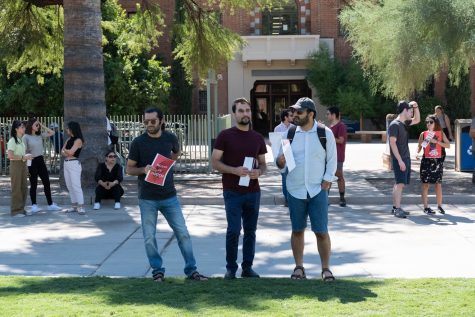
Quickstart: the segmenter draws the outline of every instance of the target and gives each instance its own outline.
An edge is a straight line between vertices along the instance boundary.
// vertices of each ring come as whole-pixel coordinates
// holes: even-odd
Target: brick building
[[[340,28],[337,16],[347,1],[341,0],[295,0],[283,8],[276,8],[264,11],[257,7],[246,11],[239,11],[232,15],[223,12],[221,18],[222,24],[242,36],[247,43],[241,52],[236,53],[234,59],[230,61],[225,69],[217,70],[217,84],[212,86],[212,91],[217,90],[217,106],[214,105],[215,96],[211,97],[212,111],[222,114],[231,112],[230,104],[235,98],[243,96],[249,99],[253,105],[254,123],[255,128],[267,132],[279,123],[280,110],[288,107],[302,96],[309,96],[316,100],[316,91],[305,79],[308,53],[319,49],[320,45],[325,44],[336,59],[345,60],[351,56],[351,47],[346,43]],[[175,5],[175,0],[148,0],[159,4],[166,24],[159,42],[159,53],[169,65],[171,61],[171,29]],[[192,113],[206,113],[206,105],[207,95],[206,88],[195,84]],[[435,95],[444,99],[445,79],[442,75],[439,80],[434,83]],[[135,10],[135,3],[142,0],[119,0],[125,9],[132,14]],[[319,118],[322,119],[325,112],[323,108],[318,109]]]

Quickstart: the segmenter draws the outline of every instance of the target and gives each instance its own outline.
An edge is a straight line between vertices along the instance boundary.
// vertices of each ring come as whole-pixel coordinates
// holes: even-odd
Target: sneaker
[[[235,279],[236,277],[236,273],[234,271],[228,270],[227,270],[224,276],[224,279],[228,280]]]
[[[400,208],[395,208],[394,211],[394,216],[400,218],[406,218],[406,215],[404,211]]]
[[[440,206],[438,206],[438,209],[441,214],[445,214],[445,210]]]
[[[429,207],[425,208],[424,209],[424,213],[429,215],[431,214],[435,214],[435,212]]]
[[[19,213],[17,214],[12,216],[12,217],[17,218],[21,218],[27,216],[23,213]]]
[[[345,198],[340,198],[340,203],[338,204],[342,207],[346,207],[346,202]]]
[[[85,215],[86,213],[86,209],[85,211],[84,207],[79,207],[77,211],[78,211],[78,214]]]
[[[241,277],[246,278],[260,278],[259,274],[258,274],[251,268],[246,268],[248,269],[243,269],[242,272]]]
[[[101,206],[99,202],[95,202],[93,208],[93,210],[98,210],[102,207]]]
[[[116,202],[114,205],[114,209],[116,210],[121,208],[121,206],[120,202]]]
[[[38,212],[41,211],[41,207],[40,209],[37,204],[33,204],[31,207],[31,213],[33,214]]]
[[[403,211],[406,216],[411,214],[409,213],[411,212],[406,211],[401,208],[398,208]],[[394,214],[396,209],[399,209],[395,207],[392,207],[392,209],[391,213]]]
[[[77,207],[73,207],[71,208],[66,210],[65,212],[67,213],[71,213],[78,212],[78,208]]]
[[[47,210],[50,211],[58,211],[62,210],[61,208],[54,203],[53,203],[47,207]]]

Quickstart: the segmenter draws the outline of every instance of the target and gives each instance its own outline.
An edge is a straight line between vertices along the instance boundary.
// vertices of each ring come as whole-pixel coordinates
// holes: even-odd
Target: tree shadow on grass
[[[80,278],[21,278],[14,281],[15,286],[0,286],[0,296],[21,296],[44,293],[66,295],[83,295],[96,297],[110,305],[164,305],[171,308],[193,311],[210,307],[234,309],[248,311],[263,311],[269,308],[269,301],[281,301],[288,300],[321,303],[329,301],[335,301],[344,304],[362,302],[378,296],[373,290],[385,282],[380,280],[358,279],[340,279],[331,283],[324,283],[320,280],[314,280],[292,281],[288,279],[263,278],[259,279],[238,279],[230,281],[219,278],[215,278],[203,283],[176,278],[168,278],[164,283],[156,283],[144,278],[118,279],[102,277]],[[4,279],[0,284],[6,284]]]

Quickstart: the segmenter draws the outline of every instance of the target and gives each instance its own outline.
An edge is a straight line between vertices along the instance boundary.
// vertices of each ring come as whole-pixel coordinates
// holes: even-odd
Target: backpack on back
[[[326,133],[325,128],[323,128],[317,125],[317,130],[318,138],[324,150],[326,151],[326,141],[327,141],[326,137]],[[287,139],[289,139],[290,143],[292,143],[296,130],[297,126],[292,126],[288,131],[287,135]]]

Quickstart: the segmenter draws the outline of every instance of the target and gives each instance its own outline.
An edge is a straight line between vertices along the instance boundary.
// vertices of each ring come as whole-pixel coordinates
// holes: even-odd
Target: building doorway
[[[301,97],[307,97],[311,98],[312,94],[311,89],[309,88],[306,80],[302,80],[284,81],[281,80],[277,81],[257,81],[254,83],[254,87],[251,91],[252,116],[253,128],[264,136],[267,136],[269,132],[273,131],[274,127],[280,123],[280,116],[281,110],[285,109],[291,106]]]

